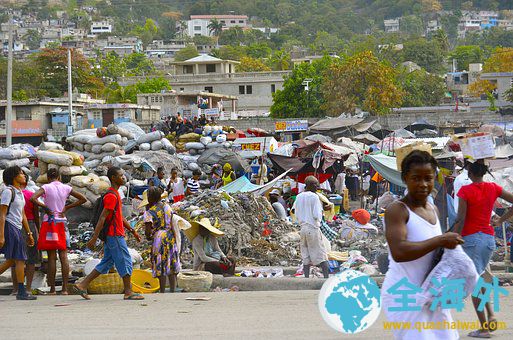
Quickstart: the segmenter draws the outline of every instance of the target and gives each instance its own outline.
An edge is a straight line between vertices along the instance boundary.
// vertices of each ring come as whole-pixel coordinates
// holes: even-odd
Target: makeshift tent
[[[199,157],[197,161],[198,164],[205,164],[210,165],[219,164],[223,165],[226,163],[230,163],[234,171],[239,172],[241,171],[248,172],[250,171],[250,167],[247,161],[243,159],[236,153],[228,149],[222,148],[214,148],[210,149],[206,149]]]
[[[312,134],[314,135],[310,135],[304,138],[305,140],[321,142],[322,143],[331,142],[332,140],[332,138],[331,137],[319,134]]]
[[[371,145],[372,144],[379,143],[380,141],[381,140],[368,133],[364,133],[366,134],[361,134],[354,137],[352,139],[356,141]]]
[[[316,173],[315,169],[312,165],[312,159],[301,159],[297,157],[289,157],[280,155],[272,154],[268,154],[269,158],[273,164],[273,168],[279,173],[287,171],[290,175],[296,178],[298,182],[303,183],[306,177],[310,175],[315,175],[319,180],[321,184],[328,179],[334,174],[330,173],[322,173],[318,172]]]
[[[437,127],[429,123],[426,119],[422,118],[417,121],[405,127],[405,130],[412,132],[419,131],[427,129],[435,130],[438,128]]]
[[[484,124],[479,128],[479,132],[484,132],[489,133],[497,137],[501,137],[505,135],[505,134],[504,130],[500,127],[496,125],[488,124]]]
[[[218,190],[224,191],[228,193],[249,192],[255,192],[259,194],[262,194],[274,186],[274,184],[285,176],[290,172],[286,171],[271,181],[264,185],[257,185],[252,183],[244,176],[240,177],[227,185],[222,187]]]
[[[405,183],[402,181],[401,174],[397,169],[396,161],[396,157],[392,157],[381,154],[376,154],[372,155],[366,155],[366,159],[375,170],[387,180],[392,183],[402,187],[406,187]]]

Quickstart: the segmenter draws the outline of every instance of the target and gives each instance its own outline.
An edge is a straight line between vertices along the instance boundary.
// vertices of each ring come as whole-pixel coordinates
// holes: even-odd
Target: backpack
[[[89,222],[94,231],[99,220],[104,208],[104,198],[107,194],[111,193],[117,196],[113,190],[109,190],[99,198],[97,199],[93,207],[92,216],[90,222]],[[111,224],[115,227],[112,223],[115,219],[115,216],[119,207],[119,201],[117,201],[116,205],[113,212],[112,216],[109,220],[105,220],[104,226],[100,232],[99,237],[100,241],[105,241],[107,236],[108,230]]]
[[[5,187],[4,191],[8,189],[11,191],[11,197],[6,213],[6,218],[8,214],[9,214],[11,205],[14,201],[15,197],[15,193],[14,189],[10,186],[6,186],[6,189]]]

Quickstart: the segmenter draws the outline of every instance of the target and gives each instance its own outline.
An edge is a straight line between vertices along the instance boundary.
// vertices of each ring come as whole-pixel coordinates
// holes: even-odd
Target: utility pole
[[[69,121],[66,133],[68,137],[72,134],[73,128],[73,118],[72,114],[73,110],[72,99],[72,83],[71,62],[71,49],[68,49],[68,109],[69,117],[68,121]]]
[[[12,86],[13,78],[12,80],[13,62],[13,15],[11,12],[9,15],[9,21],[8,44],[8,56],[7,79],[7,98],[6,117],[5,115],[6,123],[6,145],[9,146],[12,144]]]

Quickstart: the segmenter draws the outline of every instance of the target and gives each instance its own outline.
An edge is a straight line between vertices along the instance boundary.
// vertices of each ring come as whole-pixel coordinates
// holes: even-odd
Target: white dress
[[[434,252],[431,252],[415,260],[406,262],[395,262],[392,257],[389,250],[389,267],[381,291],[382,303],[382,307],[389,322],[409,322],[411,326],[410,330],[394,330],[394,338],[399,339],[430,340],[435,339],[460,339],[457,330],[445,329],[422,329],[420,332],[414,328],[416,323],[422,323],[422,325],[433,322],[434,323],[447,321],[449,324],[453,321],[450,310],[440,310],[439,308],[434,311],[429,310],[429,304],[424,306],[418,311],[389,311],[388,308],[393,307],[402,307],[401,303],[394,300],[402,299],[401,295],[392,294],[387,292],[392,286],[405,277],[413,284],[420,288],[430,269],[433,261]],[[420,242],[442,234],[439,220],[433,225],[412,211],[404,204],[408,210],[409,214],[408,222],[406,223],[407,233],[407,240],[411,242]],[[399,290],[407,290],[406,286],[400,286]],[[409,295],[408,298],[415,298],[415,295]],[[409,306],[415,306],[418,304],[413,303]]]

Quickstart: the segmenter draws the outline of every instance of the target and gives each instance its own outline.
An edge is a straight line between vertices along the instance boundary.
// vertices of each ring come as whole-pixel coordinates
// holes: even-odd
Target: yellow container
[[[120,277],[118,273],[110,273],[108,274],[103,274],[98,277],[91,282],[88,288],[88,293],[93,294],[119,294],[123,293],[124,289],[122,278]]]
[[[141,293],[146,294],[153,293],[157,292],[160,288],[160,284],[158,278],[153,278],[152,273],[148,271],[135,269],[132,274],[131,279],[132,286],[132,290],[137,293]]]

